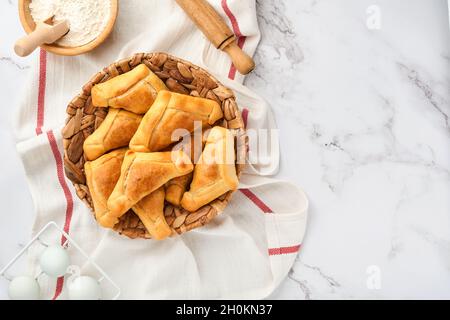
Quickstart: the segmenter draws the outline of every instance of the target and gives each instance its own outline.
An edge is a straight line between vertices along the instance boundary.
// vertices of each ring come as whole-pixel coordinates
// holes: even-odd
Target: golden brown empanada
[[[127,149],[123,148],[111,152],[91,162],[86,162],[84,166],[85,169],[87,185],[90,191],[94,207],[96,219],[100,222],[101,218],[108,212],[107,201],[115,186],[120,176],[121,166]]]
[[[87,160],[94,160],[96,159],[108,151],[121,147],[127,146],[135,133],[143,117],[124,110],[114,109],[110,109],[104,120],[94,133],[87,137],[84,143],[83,147]]]
[[[128,151],[125,156],[121,169],[121,175],[107,203],[109,211],[102,219],[105,225],[114,225],[122,215],[143,198],[162,186],[168,181],[176,177],[188,174],[193,171],[193,166],[188,155],[181,151],[149,153],[140,153]]]
[[[219,104],[212,100],[189,96],[163,90],[159,92],[157,97],[154,103],[150,109],[145,115],[136,133],[130,143],[130,149],[137,152],[152,152],[161,150],[173,143],[172,139],[172,135],[176,129],[183,129],[188,132],[193,132],[195,128],[195,121],[199,121],[204,126],[211,125],[223,117],[223,113]]]
[[[143,223],[145,227],[150,234],[152,238],[157,240],[161,240],[171,235],[172,231],[170,227],[167,223],[164,214],[164,202],[165,196],[164,187],[161,187],[145,197],[132,207],[132,209],[140,219]]]
[[[97,107],[106,107],[121,108],[139,114],[144,114],[152,105],[157,94],[161,90],[168,90],[160,78],[155,75],[145,64],[142,64],[128,72],[113,78],[103,83],[98,84],[93,87],[91,92],[93,105]]]
[[[170,203],[176,206],[180,206],[180,203],[183,195],[186,191],[190,182],[191,182],[193,175],[194,174],[190,173],[189,174],[179,177],[173,179],[166,183],[165,196],[165,200]]]
[[[180,203],[183,195],[186,191],[188,187],[192,180],[193,174],[192,172],[187,175],[175,178],[171,180],[166,183],[165,196],[166,201],[176,206],[180,206]],[[176,150],[183,150],[186,154],[190,154],[191,159],[192,163],[196,164],[202,152],[203,147],[206,140],[201,137],[196,141],[194,135],[190,136],[184,137],[182,141],[176,145],[173,149]]]
[[[187,210],[193,212],[227,192],[231,190],[236,190],[239,183],[236,173],[235,162],[234,137],[228,129],[216,126],[209,133],[205,147],[194,171],[193,178],[189,191],[185,192],[181,201],[181,206]]]

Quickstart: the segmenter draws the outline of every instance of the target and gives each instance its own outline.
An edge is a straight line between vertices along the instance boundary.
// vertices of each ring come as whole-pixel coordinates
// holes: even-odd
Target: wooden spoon
[[[53,15],[43,21],[36,23],[36,27],[34,31],[18,40],[15,44],[14,49],[17,55],[23,57],[27,56],[33,52],[37,47],[43,44],[50,44],[54,42],[66,34],[69,30],[69,25],[66,19],[53,25]]]
[[[93,50],[103,43],[112,31],[117,17],[119,8],[118,4],[118,0],[109,0],[111,4],[110,18],[105,28],[99,36],[94,40],[86,44],[80,46],[74,47],[63,46],[56,43],[46,44],[42,44],[41,48],[49,52],[60,55],[71,56],[82,54]],[[20,20],[25,32],[29,34],[35,30],[36,24],[31,14],[30,8],[29,6],[32,0],[18,0],[19,14]]]

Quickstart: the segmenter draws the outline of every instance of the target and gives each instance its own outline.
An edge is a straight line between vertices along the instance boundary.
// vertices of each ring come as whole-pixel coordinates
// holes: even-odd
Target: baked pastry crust
[[[127,146],[135,133],[142,119],[142,116],[124,110],[114,109],[110,109],[104,120],[94,133],[87,137],[84,142],[83,147],[87,160],[91,161],[96,159],[111,150],[122,147]]]
[[[193,175],[191,172],[190,174],[175,178],[167,182],[165,192],[165,200],[170,203],[176,206],[180,206],[181,200],[188,186],[192,180]]]
[[[207,139],[205,147],[193,173],[193,178],[189,191],[184,193],[181,202],[181,206],[187,210],[193,212],[229,191],[237,189],[239,182],[236,174],[234,146],[234,138],[231,132],[226,128],[215,126],[210,132]]]
[[[90,191],[90,192],[94,207],[96,219],[100,222],[102,217],[108,212],[107,201],[113,190],[120,176],[121,167],[127,148],[119,149],[102,156],[94,161],[87,161],[84,166],[87,180],[87,185]]]
[[[193,171],[193,166],[189,157],[182,151],[166,152],[144,153],[140,153],[128,151],[125,155],[121,168],[121,173],[118,181],[108,200],[107,205],[109,210],[107,214],[102,217],[102,224],[112,227],[117,223],[119,218],[143,198],[162,186],[168,181],[176,177],[185,175]]]
[[[181,200],[183,195],[186,191],[193,178],[193,173],[190,173],[187,175],[175,178],[166,183],[165,196],[165,200],[175,206],[180,206]],[[188,136],[183,138],[173,149],[176,150],[183,150],[186,154],[190,154],[191,160],[193,164],[196,164],[202,152],[206,140],[202,133],[202,135],[198,141],[195,141],[196,137],[195,135]]]
[[[215,101],[176,93],[163,90],[159,92],[157,97],[154,103],[150,109],[145,115],[136,133],[130,143],[130,149],[137,152],[150,152],[159,151],[173,144],[172,135],[176,129],[183,129],[189,133],[193,132],[195,128],[195,122],[198,121],[205,127],[213,124],[223,117],[223,114],[220,105]]]
[[[132,209],[140,219],[149,233],[153,239],[160,240],[168,237],[172,234],[172,230],[166,221],[164,214],[164,202],[165,196],[164,187],[161,187],[145,197],[140,201],[132,207]]]
[[[121,108],[138,114],[142,114],[146,113],[153,103],[159,91],[167,89],[165,85],[160,78],[155,75],[145,64],[141,64],[132,70],[93,87],[91,92],[93,105],[97,107],[104,107]]]

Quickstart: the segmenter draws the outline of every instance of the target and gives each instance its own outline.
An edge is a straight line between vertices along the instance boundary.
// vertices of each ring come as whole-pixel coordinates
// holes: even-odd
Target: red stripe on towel
[[[221,3],[223,9],[226,14],[230,20],[233,30],[237,37],[241,37],[242,35],[239,25],[236,18],[232,12],[229,8],[227,2],[227,0],[222,0]]]
[[[64,283],[64,276],[60,277],[57,280],[54,296],[53,295],[52,300],[56,300],[59,296],[61,293],[63,289]]]
[[[56,164],[58,181],[63,191],[66,200],[66,204],[65,221],[63,230],[68,233],[70,229],[70,225],[73,212],[73,198],[69,188],[65,179],[62,157],[57,144],[56,139],[52,131],[48,131],[47,135],[50,145]],[[67,240],[63,234],[61,237],[61,245],[63,245]]]
[[[242,194],[243,194],[249,199],[258,207],[265,213],[270,214],[268,213],[273,213],[272,209],[270,208],[259,198],[253,192],[248,189],[239,189]]]
[[[244,46],[246,39],[246,37],[242,35],[239,25],[236,18],[228,6],[227,1],[228,0],[222,0],[221,3],[223,9],[230,21],[233,29],[233,31],[238,38],[238,46],[242,49]],[[228,76],[230,80],[234,80],[236,75],[236,71],[237,71],[233,63],[231,65]]]
[[[47,65],[47,53],[44,49],[40,49],[39,72],[38,98],[37,111],[37,115],[36,134],[38,135],[42,134],[42,128],[44,124],[44,116],[45,94],[46,87]]]
[[[59,150],[56,139],[52,131],[47,132],[47,136],[56,164],[58,181],[63,191],[66,200],[66,204],[65,221],[63,229],[66,233],[69,233],[71,221],[73,213],[73,198],[69,188],[65,179],[62,157]],[[56,287],[54,295],[52,299],[54,300],[58,298],[62,291],[64,282],[64,277],[58,277]],[[67,239],[63,234],[60,241],[61,245],[65,243]]]
[[[62,156],[61,155],[54,135],[52,131],[47,132],[47,136],[53,156],[55,160],[57,171],[57,177],[60,185],[64,193],[66,204],[65,221],[63,230],[67,233],[69,232],[73,211],[73,198],[65,179]],[[43,133],[42,129],[44,125],[45,113],[45,101],[47,73],[47,52],[41,48],[39,59],[39,73],[38,94],[36,126],[36,134],[39,135]],[[58,277],[54,295],[52,299],[54,300],[58,298],[62,291],[64,283],[64,277]],[[61,235],[61,245],[66,242],[66,238]]]
[[[297,253],[300,249],[301,245],[299,243],[298,245],[286,247],[274,248],[269,248],[268,251],[269,256],[277,255],[281,255],[288,254]]]
[[[249,111],[247,108],[244,108],[242,111],[242,116],[245,128],[247,128],[248,119]]]
[[[260,208],[263,213],[269,214],[273,213],[273,210],[269,207],[258,197],[253,192],[248,189],[239,189],[242,194],[243,194],[250,200],[259,208]],[[300,244],[292,246],[273,248],[269,248],[268,251],[269,256],[289,254],[297,253],[299,250],[301,245]]]

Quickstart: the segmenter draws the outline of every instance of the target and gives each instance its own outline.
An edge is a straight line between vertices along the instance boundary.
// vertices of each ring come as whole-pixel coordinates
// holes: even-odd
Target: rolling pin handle
[[[235,41],[232,41],[225,47],[222,50],[228,54],[237,70],[242,74],[245,75],[251,72],[255,68],[255,64],[253,59],[247,54],[237,45]]]

